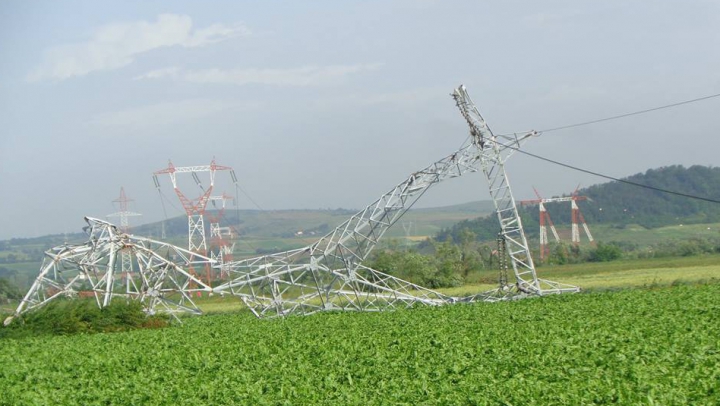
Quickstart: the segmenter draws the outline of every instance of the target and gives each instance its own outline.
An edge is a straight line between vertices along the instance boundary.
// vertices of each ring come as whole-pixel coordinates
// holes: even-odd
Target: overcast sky
[[[639,110],[720,92],[720,2],[707,0],[668,1],[404,1],[167,1],[2,1],[0,10],[0,239],[80,231],[84,215],[102,218],[119,209],[112,204],[122,186],[134,201],[129,208],[143,214],[141,222],[157,221],[165,217],[151,174],[166,167],[170,158],[176,166],[207,165],[213,159],[236,170],[240,186],[264,209],[363,207],[416,171],[456,150],[467,136],[467,127],[448,94],[463,82],[491,127],[497,133],[547,128]],[[720,98],[597,125],[550,132],[525,144],[526,151],[618,177],[672,164],[717,166],[720,162]],[[585,186],[605,181],[517,154],[508,161],[507,169],[516,199],[533,197],[532,186],[547,196],[571,192],[579,183]],[[418,204],[426,207],[489,199],[486,182],[477,173],[436,186]],[[181,215],[168,177],[161,181],[169,216]],[[228,173],[218,173],[216,191],[235,195]],[[199,194],[191,179],[178,178],[190,197]],[[242,193],[238,203],[241,208],[256,208]]]

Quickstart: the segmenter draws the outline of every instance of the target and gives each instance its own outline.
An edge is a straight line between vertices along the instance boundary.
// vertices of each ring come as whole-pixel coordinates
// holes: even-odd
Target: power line
[[[173,203],[171,199],[167,198],[165,194],[161,191],[160,192],[161,198],[168,202],[175,210],[181,213],[183,213],[186,211],[179,208]],[[167,215],[166,213],[166,217],[167,219]]]
[[[264,211],[264,209],[241,187],[237,183],[235,184],[236,188],[236,197],[237,195],[237,190],[240,190],[259,210]]]
[[[651,108],[613,116],[582,122],[541,130],[538,132],[548,132],[583,126],[633,116],[670,108],[692,103],[706,100],[718,97],[720,97],[720,93],[710,95],[660,106]],[[513,133],[503,134],[501,135],[509,135]]]
[[[669,194],[708,202],[720,204],[720,200],[703,197],[656,187],[618,178],[574,166],[527,152],[516,147],[505,145],[509,148],[526,155],[557,165],[581,172],[618,182],[634,186]]]

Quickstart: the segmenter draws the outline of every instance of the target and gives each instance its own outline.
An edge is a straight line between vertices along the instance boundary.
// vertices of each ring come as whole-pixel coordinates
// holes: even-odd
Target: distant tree
[[[416,284],[424,285],[428,280],[432,279],[437,270],[432,257],[420,254],[421,253],[387,249],[376,253],[375,258],[369,263],[370,267],[384,273],[389,274]]]
[[[437,271],[432,279],[427,283],[432,287],[439,287],[458,286],[463,284],[463,274],[467,274],[464,269],[462,250],[457,246],[447,241],[442,243],[437,243],[435,258],[437,266]]]
[[[0,303],[7,303],[11,300],[18,300],[22,298],[22,294],[19,288],[8,279],[0,276]]]
[[[8,278],[17,276],[18,272],[17,270],[8,268],[6,267],[0,267],[0,277],[3,277]]]
[[[569,263],[570,257],[569,250],[567,244],[563,243],[556,243],[551,246],[550,255],[547,261],[550,264],[563,265]]]
[[[606,262],[615,260],[621,258],[623,252],[621,248],[616,244],[611,243],[607,243],[598,242],[597,248],[596,248],[590,252],[589,260],[592,262]]]

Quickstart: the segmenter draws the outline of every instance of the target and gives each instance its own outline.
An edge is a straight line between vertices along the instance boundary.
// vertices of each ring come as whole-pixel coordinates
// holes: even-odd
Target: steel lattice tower
[[[222,195],[216,196],[211,196],[210,200],[215,208],[215,212],[208,212],[208,216],[210,221],[210,258],[216,261],[220,269],[220,273],[221,277],[227,276],[224,264],[233,260],[233,253],[234,243],[231,245],[225,237],[232,239],[235,234],[230,226],[221,227],[221,222],[224,216],[227,200],[234,200],[234,198],[223,193]],[[217,209],[215,202],[220,200],[221,204]]]
[[[581,201],[588,200],[588,196],[578,196],[578,191],[579,187],[569,196],[550,198],[542,198],[537,190],[533,189],[538,199],[526,200],[519,202],[523,205],[529,205],[538,204],[539,208],[540,242],[540,256],[541,260],[546,259],[549,253],[547,230],[546,225],[548,223],[556,242],[561,241],[555,227],[545,207],[544,203],[571,202],[571,242],[575,245],[579,245],[580,238],[579,226],[581,223],[589,242],[593,243],[594,240],[587,224],[576,202]]]
[[[121,187],[119,198],[112,201],[114,203],[118,203],[120,211],[107,215],[107,217],[119,217],[120,221],[119,231],[126,234],[130,234],[129,219],[127,218],[134,216],[141,216],[141,213],[132,212],[128,210],[128,203],[134,200],[127,198],[123,187]],[[122,279],[123,278],[125,280],[126,292],[132,292],[134,283],[133,262],[132,253],[127,249],[120,249]]]
[[[46,261],[40,274],[14,314],[5,321],[10,324],[12,318],[62,295],[73,295],[88,282],[100,306],[106,306],[115,291],[113,287],[118,247],[131,247],[138,264],[142,282],[137,291],[127,296],[145,303],[148,313],[163,310],[173,313],[183,311],[199,313],[191,298],[192,293],[202,291],[237,297],[259,318],[296,314],[307,315],[323,311],[380,311],[416,305],[441,305],[462,302],[509,300],[532,296],[579,292],[577,287],[538,278],[504,167],[505,160],[526,140],[538,134],[534,132],[510,136],[497,136],[492,133],[464,88],[460,86],[451,94],[470,127],[470,139],[460,149],[411,175],[313,244],[302,248],[225,263],[231,279],[213,287],[194,277],[193,266],[218,266],[216,261],[206,256],[165,243],[117,232],[116,226],[87,217],[89,240],[85,244],[60,246],[46,252]],[[442,181],[478,171],[484,172],[501,228],[498,251],[504,251],[512,266],[514,283],[510,282],[509,267],[502,265],[498,289],[462,298],[451,297],[367,267],[363,263],[385,233],[432,186]],[[190,219],[191,215],[201,215],[210,197],[215,171],[230,169],[213,164],[207,167],[169,168],[156,172],[169,174],[189,217],[189,231],[202,219]],[[176,172],[211,172],[211,186],[197,199],[189,200],[177,189]],[[189,235],[189,247],[206,247],[205,242],[194,242]]]
[[[215,184],[215,176],[217,171],[231,171],[234,180],[234,173],[231,167],[218,165],[213,158],[210,165],[200,166],[175,167],[170,160],[167,168],[154,172],[154,183],[159,190],[160,185],[157,175],[166,174],[170,177],[174,190],[180,201],[188,217],[188,250],[206,256],[208,251],[204,221],[204,217],[207,205],[211,199],[211,195]],[[190,173],[197,184],[202,185],[197,173],[208,172],[209,174],[210,182],[208,187],[203,189],[203,193],[198,198],[189,198],[179,189],[177,179],[177,174],[182,173]],[[210,268],[206,266],[206,281],[209,286],[211,279]]]

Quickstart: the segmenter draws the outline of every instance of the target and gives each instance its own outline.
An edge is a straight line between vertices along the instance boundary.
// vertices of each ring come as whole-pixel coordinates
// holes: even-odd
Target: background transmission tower
[[[226,207],[227,200],[234,200],[234,198],[223,193],[221,196],[211,196],[210,200],[216,210],[207,212],[210,223],[210,258],[214,260],[219,264],[221,272],[221,278],[227,276],[226,268],[224,264],[233,260],[234,243],[230,244],[230,242],[238,233],[234,231],[232,226],[222,226],[222,222]],[[216,202],[220,200],[221,204],[218,209]]]
[[[547,229],[547,225],[549,225],[553,236],[556,242],[560,242],[560,239],[556,229],[543,203],[549,202],[552,199],[543,199],[537,190],[538,189],[533,188],[538,199],[520,201],[521,205],[531,205],[538,204],[539,208],[539,221],[540,259],[541,261],[549,256],[549,250]]]
[[[594,241],[587,224],[576,202],[579,201],[588,200],[587,196],[578,196],[579,185],[571,196],[551,198],[542,198],[536,189],[534,189],[537,199],[520,201],[524,205],[531,205],[538,204],[539,208],[540,240],[540,259],[542,260],[548,257],[549,253],[547,230],[546,224],[549,224],[551,230],[556,242],[560,240],[557,232],[544,205],[545,203],[564,202],[571,201],[571,242],[577,246],[580,242],[580,237],[579,226],[581,223],[589,242],[593,243]]]
[[[120,221],[119,230],[123,233],[130,234],[129,222],[128,218],[132,216],[140,216],[141,214],[134,212],[128,211],[128,203],[134,200],[132,199],[128,199],[126,195],[123,187],[121,187],[119,198],[112,201],[113,203],[117,203],[120,211],[107,215],[107,217],[119,217]],[[133,264],[132,253],[128,250],[123,248],[120,252],[121,260],[121,274],[125,281],[127,293],[133,290],[132,284],[134,283],[133,274]]]
[[[230,171],[234,179],[235,178],[233,168],[226,166],[216,165],[214,158],[209,165],[201,166],[175,167],[170,160],[167,168],[154,172],[154,182],[159,191],[160,185],[157,175],[164,174],[168,174],[171,180],[174,190],[180,201],[188,217],[188,250],[206,256],[208,249],[204,221],[204,217],[207,205],[210,200],[215,183],[215,176],[217,171]],[[208,187],[203,189],[203,194],[196,198],[189,198],[179,189],[177,178],[178,173],[190,173],[197,184],[202,185],[197,174],[203,172],[209,173],[210,182]],[[212,278],[210,268],[206,266],[206,281],[209,286]]]

